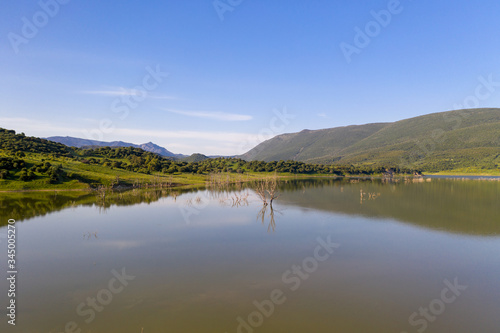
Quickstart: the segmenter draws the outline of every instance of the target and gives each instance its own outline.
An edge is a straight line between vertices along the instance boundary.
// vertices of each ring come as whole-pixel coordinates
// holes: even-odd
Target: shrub
[[[0,171],[0,179],[7,179],[9,176],[9,171],[4,169],[3,169],[1,170]]]

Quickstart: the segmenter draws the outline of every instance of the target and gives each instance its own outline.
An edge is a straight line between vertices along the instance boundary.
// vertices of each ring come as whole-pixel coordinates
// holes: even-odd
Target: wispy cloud
[[[107,240],[105,241],[100,241],[99,244],[102,247],[110,248],[120,250],[135,248],[142,246],[141,242],[132,240]]]
[[[32,135],[42,135],[52,133],[66,133],[71,132],[78,131],[78,129],[69,127],[62,125],[54,125],[47,121],[43,121],[25,118],[0,118],[0,127],[16,130],[16,132],[27,131],[31,131],[35,133]]]
[[[229,143],[237,143],[246,140],[258,140],[261,135],[235,132],[213,131],[184,131],[180,130],[176,131],[160,130],[135,129],[125,128],[116,128],[113,132],[113,137],[125,138],[138,137],[144,137],[170,139],[200,139],[206,141],[219,141]],[[78,128],[66,126],[63,124],[57,125],[44,121],[25,118],[0,118],[0,127],[4,127],[8,129],[14,129],[17,131],[23,131],[27,130],[37,132],[33,135],[38,135],[42,132],[45,134],[55,133],[78,137],[82,137],[82,130],[86,128]]]
[[[80,91],[81,94],[96,95],[115,97],[130,96],[142,96],[145,90],[133,89],[122,87],[113,87],[101,90],[96,90]],[[147,92],[147,98],[157,99],[172,100],[178,99],[176,97],[168,95],[154,94],[150,92]]]
[[[173,109],[164,109],[166,111],[187,116],[194,117],[212,119],[226,121],[247,121],[252,119],[252,116],[248,115],[235,114],[222,112],[198,111],[177,110]]]
[[[93,95],[114,96],[133,96],[138,95],[138,90],[133,89],[119,88],[121,89],[111,90],[104,90],[86,91],[82,91],[79,93]]]
[[[152,137],[168,139],[197,139],[207,141],[218,141],[230,143],[238,143],[247,140],[258,140],[260,136],[256,134],[241,133],[233,132],[211,131],[170,131],[156,130],[128,129],[123,128],[121,129],[116,129],[113,133],[121,136],[125,136],[129,137],[133,136],[138,137]]]
[[[320,116],[318,117],[324,118],[328,118],[328,115],[325,113],[320,113],[316,115]]]

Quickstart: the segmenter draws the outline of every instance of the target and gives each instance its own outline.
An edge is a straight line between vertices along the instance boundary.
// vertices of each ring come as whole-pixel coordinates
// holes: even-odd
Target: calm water
[[[9,218],[16,218],[18,261],[16,327],[9,326],[5,314],[0,325],[0,332],[104,332],[154,333],[159,332],[382,332],[462,332],[499,333],[500,326],[500,181],[433,179],[429,181],[384,183],[379,180],[343,181],[326,180],[292,181],[281,184],[272,210],[263,206],[257,195],[250,189],[133,192],[110,195],[105,202],[97,202],[94,194],[76,193],[0,194],[1,224],[1,268],[5,271],[7,257],[6,224]],[[7,281],[2,279],[0,289],[3,307],[7,304]]]

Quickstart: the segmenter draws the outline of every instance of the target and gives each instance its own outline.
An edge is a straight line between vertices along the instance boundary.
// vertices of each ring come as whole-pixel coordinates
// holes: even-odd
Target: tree
[[[19,179],[19,180],[24,181],[29,181],[34,179],[35,178],[35,174],[30,170],[29,171],[25,168],[23,168],[20,174]]]
[[[4,169],[3,169],[1,170],[0,171],[0,179],[7,179],[9,176],[9,171]]]

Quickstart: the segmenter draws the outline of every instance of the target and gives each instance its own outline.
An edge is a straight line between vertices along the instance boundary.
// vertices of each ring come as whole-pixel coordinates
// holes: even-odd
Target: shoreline
[[[440,173],[432,173],[424,174],[424,178],[426,176],[434,176],[453,177],[491,177],[500,178],[500,172],[496,173],[444,173],[438,172]]]
[[[489,180],[496,179],[500,180],[500,174],[482,174],[484,173],[478,174],[472,173],[468,174],[464,173],[430,173],[417,177],[444,178],[449,177],[449,179],[462,178],[467,178],[471,180]],[[18,189],[4,190],[0,189],[0,193],[16,193],[39,192],[88,192],[90,193],[97,190],[96,188],[42,188],[40,189]],[[344,179],[356,178],[371,179],[383,179],[383,175],[372,176],[358,175],[336,176],[320,175],[304,175],[278,175],[277,179],[300,179],[321,178]],[[194,186],[206,186],[206,184],[198,184],[194,183],[182,184],[177,183],[172,186],[146,186],[136,187],[132,185],[120,185],[115,188],[110,188],[110,190],[121,191],[126,191],[134,189],[175,189],[186,188]],[[232,181],[228,182],[231,184],[244,182],[243,183],[269,178],[270,177],[263,177],[259,178],[252,178],[244,180]],[[395,175],[393,178],[416,177],[413,175]]]

